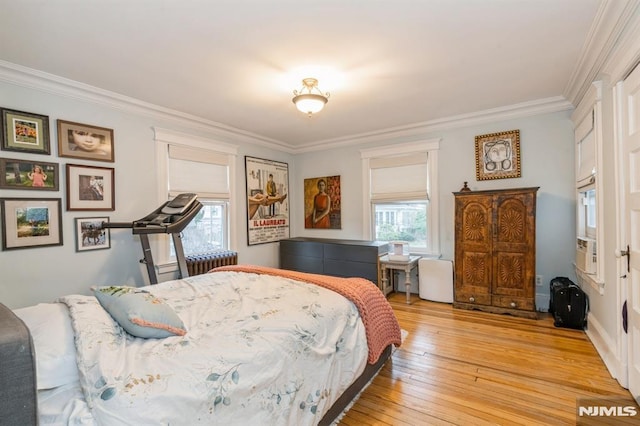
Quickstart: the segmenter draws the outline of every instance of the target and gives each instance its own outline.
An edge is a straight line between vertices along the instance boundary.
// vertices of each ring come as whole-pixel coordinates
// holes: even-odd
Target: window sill
[[[158,274],[165,274],[174,272],[178,271],[178,266],[177,262],[170,262],[168,263],[156,264],[155,267]]]
[[[596,275],[588,273],[584,271],[579,268],[574,264],[574,266],[579,285],[582,287],[585,283],[589,285],[601,295],[605,294],[604,293],[604,281],[598,280]]]

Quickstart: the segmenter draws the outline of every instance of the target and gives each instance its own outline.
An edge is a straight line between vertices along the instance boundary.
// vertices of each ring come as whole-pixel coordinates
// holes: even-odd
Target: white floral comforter
[[[86,401],[98,425],[315,425],[337,398],[364,369],[367,357],[367,346],[364,327],[355,306],[342,296],[318,286],[278,277],[234,272],[216,272],[146,287],[149,291],[164,300],[176,310],[189,331],[185,336],[162,339],[139,339],[126,334],[92,296],[68,296],[60,300],[69,306],[74,327],[81,384]]]

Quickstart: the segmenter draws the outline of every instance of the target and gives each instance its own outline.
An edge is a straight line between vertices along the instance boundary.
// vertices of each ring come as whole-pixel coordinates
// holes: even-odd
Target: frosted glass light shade
[[[296,96],[292,100],[298,110],[304,113],[311,114],[317,113],[322,110],[327,101],[327,98],[321,95],[315,94],[301,94]]]

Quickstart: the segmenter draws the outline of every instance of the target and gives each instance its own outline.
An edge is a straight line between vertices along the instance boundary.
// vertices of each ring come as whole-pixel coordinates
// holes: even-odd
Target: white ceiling
[[[164,0],[0,0],[0,60],[63,77],[254,134],[263,140],[293,147],[311,146],[365,134],[371,134],[495,108],[556,97],[565,98],[602,0]],[[326,109],[310,118],[296,110],[290,99],[304,77],[318,77],[320,89],[332,93]]]

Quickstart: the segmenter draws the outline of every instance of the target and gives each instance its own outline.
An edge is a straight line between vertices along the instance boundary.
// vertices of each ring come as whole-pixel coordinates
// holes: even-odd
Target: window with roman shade
[[[423,254],[435,254],[439,252],[438,236],[437,195],[434,203],[434,192],[437,194],[437,153],[439,146],[439,140],[394,145],[361,151],[363,166],[363,189],[366,235],[371,239],[382,241],[408,241],[411,252]]]
[[[181,193],[196,193],[203,207],[186,228],[182,231],[181,238],[184,247],[185,255],[198,254],[223,249],[229,249],[235,239],[233,228],[232,201],[237,147],[210,140],[156,128],[157,156],[159,167],[159,198],[166,200],[171,199]],[[171,263],[176,259],[171,238],[164,238],[160,243],[159,251],[165,263]]]

